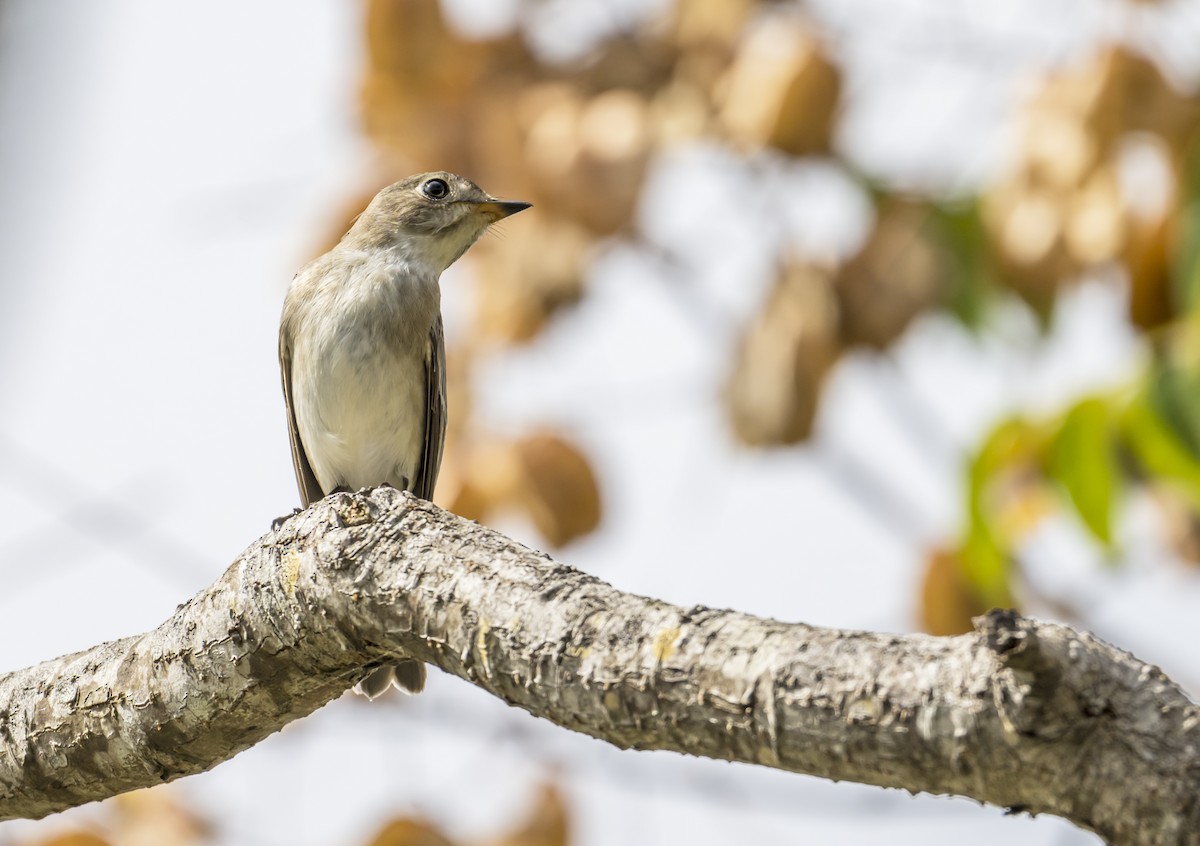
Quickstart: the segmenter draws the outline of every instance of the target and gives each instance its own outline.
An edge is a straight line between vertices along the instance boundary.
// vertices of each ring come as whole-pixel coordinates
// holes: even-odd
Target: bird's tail
[[[372,671],[355,686],[354,691],[371,699],[376,698],[394,685],[401,690],[414,695],[423,690],[426,678],[426,671],[423,663],[415,660],[406,660],[396,664],[380,667]]]

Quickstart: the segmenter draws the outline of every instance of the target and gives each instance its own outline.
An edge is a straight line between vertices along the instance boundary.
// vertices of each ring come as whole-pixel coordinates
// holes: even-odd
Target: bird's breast
[[[298,428],[310,462],[324,491],[341,486],[353,489],[385,483],[397,486],[412,482],[423,456],[426,410],[426,364],[430,330],[438,313],[437,282],[377,275],[373,278],[351,279],[304,316],[312,322],[293,352],[293,380]]]

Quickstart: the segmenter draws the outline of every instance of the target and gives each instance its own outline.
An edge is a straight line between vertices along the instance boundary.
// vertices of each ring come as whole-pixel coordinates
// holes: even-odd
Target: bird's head
[[[420,262],[439,273],[455,261],[495,222],[530,207],[529,203],[494,199],[468,179],[448,172],[429,172],[408,177],[381,190],[347,233],[347,239],[363,246],[390,248],[401,252],[406,259]]]

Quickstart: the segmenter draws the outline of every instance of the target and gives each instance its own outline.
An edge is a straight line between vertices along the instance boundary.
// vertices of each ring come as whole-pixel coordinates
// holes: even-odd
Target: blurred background
[[[155,626],[297,503],[276,361],[278,313],[292,273],[335,241],[377,188],[411,172],[444,168],[467,174],[491,193],[536,204],[488,236],[442,278],[451,372],[450,435],[437,501],[633,592],[828,626],[951,634],[996,604],[1093,630],[1200,691],[1194,645],[1200,630],[1200,168],[1200,2],[1025,1],[963,6],[923,0],[273,0],[167,4],[144,0],[0,0],[0,669],[11,669]],[[343,698],[207,774],[33,823],[0,823],[2,846],[558,844],[661,843],[1099,843],[1056,819],[1006,818],[999,809],[664,754],[624,753],[548,726],[436,671],[421,697]]]

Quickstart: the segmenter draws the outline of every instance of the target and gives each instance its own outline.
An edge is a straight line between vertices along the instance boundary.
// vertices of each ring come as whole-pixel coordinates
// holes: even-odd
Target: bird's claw
[[[289,514],[277,517],[272,522],[271,527],[273,532],[278,532],[282,527],[286,521],[298,514],[301,513],[302,509],[297,507]]]

